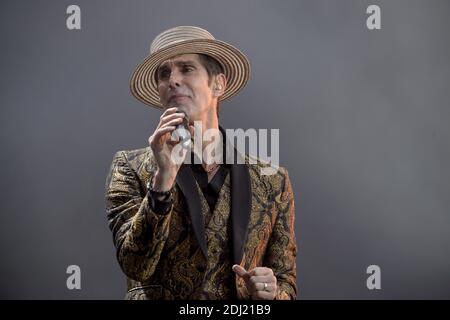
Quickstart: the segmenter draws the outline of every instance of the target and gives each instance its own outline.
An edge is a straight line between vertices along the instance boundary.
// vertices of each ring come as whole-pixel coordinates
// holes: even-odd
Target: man
[[[194,123],[200,123],[202,132],[211,129],[225,133],[218,123],[219,102],[236,95],[249,79],[250,65],[244,54],[234,47],[216,39],[207,31],[198,27],[182,26],[167,30],[156,37],[151,46],[151,53],[135,71],[131,80],[131,91],[136,98],[163,111],[158,125],[148,140],[150,145],[143,149],[116,152],[106,183],[106,208],[119,263],[127,277],[128,289],[126,299],[295,299],[297,294],[296,279],[296,243],[294,229],[294,199],[287,171],[280,166],[272,175],[262,174],[262,169],[269,167],[268,163],[250,161],[249,156],[237,153],[245,163],[211,161],[213,157],[206,155],[200,164],[179,163],[173,156],[179,142],[173,139],[172,133],[183,123],[197,141]],[[198,160],[211,143],[220,149],[226,150],[228,143],[226,137],[212,141],[200,140],[201,152],[182,152],[182,159]]]

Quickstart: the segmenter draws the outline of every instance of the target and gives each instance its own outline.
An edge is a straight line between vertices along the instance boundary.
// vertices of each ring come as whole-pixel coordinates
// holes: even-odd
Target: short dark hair
[[[214,58],[208,55],[202,54],[198,54],[200,62],[203,65],[206,70],[208,74],[208,78],[211,85],[212,76],[214,76],[224,72],[223,68],[219,62]]]
[[[208,77],[209,85],[211,85],[212,79],[212,77],[221,73],[224,73],[222,65],[214,58],[208,55],[202,54],[198,54],[200,63],[203,65],[207,72],[208,73]],[[216,110],[217,116],[218,118],[219,116],[219,112],[220,104],[218,100],[217,102]]]

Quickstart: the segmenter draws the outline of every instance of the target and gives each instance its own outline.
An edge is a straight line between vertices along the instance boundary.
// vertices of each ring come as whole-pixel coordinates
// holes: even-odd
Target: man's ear
[[[213,83],[213,92],[214,96],[219,97],[223,95],[225,91],[226,85],[226,78],[224,74],[223,73],[219,73],[221,74],[216,75]]]

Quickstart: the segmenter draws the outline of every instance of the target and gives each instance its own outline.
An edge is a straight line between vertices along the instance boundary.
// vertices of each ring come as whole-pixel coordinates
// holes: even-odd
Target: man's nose
[[[170,75],[169,82],[170,87],[175,88],[175,87],[179,87],[181,85],[182,77],[181,73],[176,70],[173,70]]]

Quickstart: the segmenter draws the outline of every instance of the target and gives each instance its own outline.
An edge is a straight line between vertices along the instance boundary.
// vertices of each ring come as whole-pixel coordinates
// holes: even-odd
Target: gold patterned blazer
[[[263,175],[261,170],[269,165],[245,154],[243,164],[232,164],[221,190],[213,213],[211,213],[189,166],[183,165],[179,170],[174,188],[174,202],[168,214],[160,215],[152,211],[147,194],[147,184],[156,171],[156,164],[151,149],[147,148],[117,152],[114,156],[106,182],[106,211],[120,267],[127,277],[128,290],[125,299],[209,299],[210,297],[196,294],[195,289],[200,282],[204,290],[214,293],[214,297],[227,297],[227,284],[221,287],[217,284],[223,274],[231,273],[232,285],[238,299],[250,299],[242,278],[235,276],[230,267],[236,262],[248,270],[261,266],[271,268],[277,278],[278,288],[275,299],[296,299],[297,294],[296,275],[296,241],[294,229],[294,197],[287,170],[279,166],[273,175]],[[216,268],[210,268],[220,256],[219,252],[229,252],[230,261]]]

